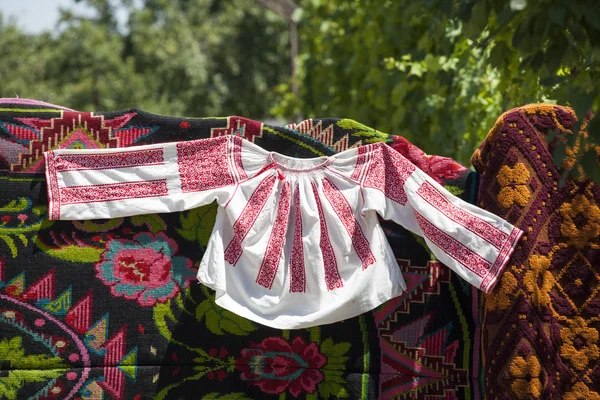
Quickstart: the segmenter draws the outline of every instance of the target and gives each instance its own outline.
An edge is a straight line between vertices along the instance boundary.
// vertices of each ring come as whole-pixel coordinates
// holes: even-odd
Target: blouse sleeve
[[[453,195],[391,147],[383,144],[371,152],[370,158],[365,164],[367,169],[361,182],[364,194],[364,210],[376,210],[383,218],[392,220],[424,238],[429,248],[437,258],[468,282],[486,292],[491,292],[523,232],[498,216],[470,204]]]
[[[45,153],[49,209],[49,220],[99,219],[129,216],[141,214],[180,211],[211,203],[216,200],[221,205],[225,204],[231,196],[237,184],[245,175],[241,159],[241,144],[237,137],[225,136],[222,137],[121,148],[99,149],[58,149]]]

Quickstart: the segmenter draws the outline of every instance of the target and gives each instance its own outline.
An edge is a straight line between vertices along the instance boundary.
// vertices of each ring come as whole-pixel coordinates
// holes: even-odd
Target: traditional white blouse
[[[217,304],[237,314],[262,324],[281,329],[302,328],[339,321],[361,314],[402,293],[406,288],[401,272],[376,215],[392,220],[424,238],[434,255],[468,282],[486,292],[492,289],[523,232],[507,222],[454,196],[392,148],[381,142],[350,149],[328,157],[301,159],[267,151],[242,137],[229,135],[205,139],[110,149],[59,149],[45,153],[50,219],[95,219],[187,210],[217,201],[219,207],[215,225],[197,275],[200,282],[215,290]]]

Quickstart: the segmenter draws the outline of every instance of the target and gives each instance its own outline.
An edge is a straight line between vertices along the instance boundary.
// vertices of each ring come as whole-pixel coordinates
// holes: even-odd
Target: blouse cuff
[[[504,242],[492,267],[488,272],[488,274],[484,277],[480,286],[480,290],[490,294],[498,282],[498,278],[502,273],[509,261],[513,252],[523,233],[523,231],[516,227],[513,227],[512,231],[505,242]]]

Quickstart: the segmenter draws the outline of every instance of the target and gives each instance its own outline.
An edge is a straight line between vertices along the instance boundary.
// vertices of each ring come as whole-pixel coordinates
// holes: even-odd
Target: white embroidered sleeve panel
[[[241,137],[223,136],[215,138],[110,149],[58,149],[45,153],[50,219],[102,219],[150,213],[181,211],[211,203],[215,200],[222,205],[228,201],[239,182],[247,178],[241,159]]]
[[[429,248],[438,259],[467,281],[485,292],[492,290],[523,232],[498,216],[470,204],[453,195],[400,154],[386,144],[365,146],[359,150],[359,155],[353,176],[361,182],[364,192],[365,201],[363,211],[375,210],[385,219],[392,220],[425,239]]]

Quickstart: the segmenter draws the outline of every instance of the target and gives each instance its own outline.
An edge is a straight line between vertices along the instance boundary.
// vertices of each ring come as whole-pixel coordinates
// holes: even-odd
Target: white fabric
[[[213,232],[198,271],[198,280],[216,291],[216,304],[261,324],[281,329],[302,328],[335,322],[359,315],[402,293],[406,288],[401,272],[376,215],[392,220],[425,239],[428,246],[437,258],[471,284],[485,291],[493,288],[522,232],[497,216],[469,204],[454,196],[386,144],[377,143],[347,150],[330,157],[300,159],[269,152],[238,136],[223,136],[215,138],[113,149],[73,150],[56,150],[45,153],[50,218],[67,220],[109,218],[149,213],[183,211],[216,201],[220,205]]]

